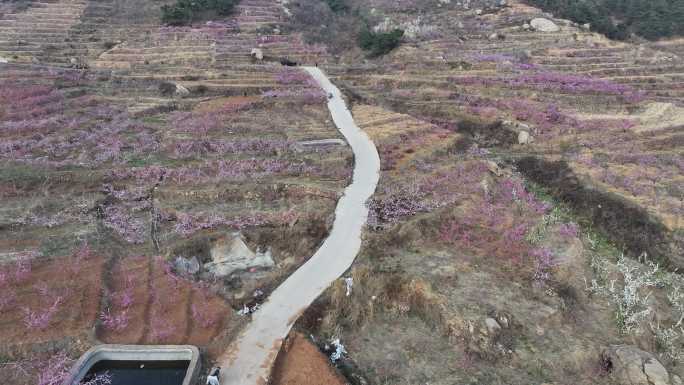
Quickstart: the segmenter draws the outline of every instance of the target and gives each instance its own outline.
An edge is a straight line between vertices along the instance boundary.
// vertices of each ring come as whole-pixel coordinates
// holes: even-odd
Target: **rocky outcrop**
[[[512,322],[512,316],[507,313],[500,312],[494,314],[490,317],[477,321],[465,321],[466,327],[463,335],[467,343],[467,350],[471,353],[475,354],[482,359],[494,361],[504,357],[509,356],[513,353],[513,344],[515,331]]]
[[[263,50],[259,48],[253,48],[251,51],[250,55],[255,59],[260,61],[264,59],[264,57]]]
[[[532,139],[528,131],[520,131],[518,134],[518,144],[523,145],[528,144],[532,142]]]
[[[178,256],[174,261],[175,270],[184,275],[192,275],[197,274],[200,270],[200,263],[196,256],[191,257],[193,258],[188,259]]]
[[[180,84],[175,84],[175,95],[182,97],[184,97],[190,95],[190,91],[185,87]]]
[[[552,21],[548,19],[542,18],[536,18],[530,21],[530,26],[535,30],[541,32],[556,32],[560,31],[560,27]]]
[[[204,269],[209,272],[218,277],[223,277],[228,276],[236,271],[252,268],[269,268],[275,265],[271,255],[270,250],[262,253],[250,250],[243,240],[239,233],[235,233],[216,242],[210,251],[211,261],[204,264]]]
[[[604,361],[608,362],[611,374],[618,383],[625,385],[669,385],[671,384],[668,372],[662,364],[650,353],[641,350],[633,346],[625,345],[613,345],[606,349],[603,354]]]

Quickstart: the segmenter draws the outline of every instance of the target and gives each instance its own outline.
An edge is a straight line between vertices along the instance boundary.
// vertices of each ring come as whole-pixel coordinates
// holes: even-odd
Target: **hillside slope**
[[[517,0],[325,0],[241,0],[233,14],[174,27],[161,25],[161,7],[173,1],[89,0],[42,0],[0,2],[0,290],[0,376],[9,384],[34,384],[39,373],[55,373],[54,364],[68,365],[59,352],[74,357],[95,343],[191,343],[203,346],[208,366],[251,320],[237,311],[264,303],[272,289],[312,256],[328,233],[336,203],[351,177],[353,155],[331,121],[325,96],[295,64],[320,65],[343,91],[357,123],[376,143],[382,162],[378,191],[369,202],[370,216],[359,258],[345,277],[354,279],[349,295],[343,280],[336,283],[301,317],[296,327],[330,353],[330,340],[340,338],[348,353],[335,364],[350,383],[393,384],[582,384],[627,383],[622,374],[635,373],[634,383],[679,384],[684,373],[682,323],[684,300],[680,270],[684,265],[684,42],[681,38],[641,43],[615,41]],[[405,31],[398,47],[373,59],[356,43],[362,30],[382,37],[398,28]],[[622,358],[633,357],[638,367],[629,367]]]

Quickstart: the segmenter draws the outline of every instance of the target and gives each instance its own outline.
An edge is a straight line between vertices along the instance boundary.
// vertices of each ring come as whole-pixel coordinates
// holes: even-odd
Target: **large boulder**
[[[176,83],[175,86],[175,92],[174,90],[175,95],[182,97],[184,97],[190,95],[190,91],[187,88],[180,84]]]
[[[604,360],[608,361],[612,367],[611,374],[620,384],[627,385],[671,385],[669,374],[663,365],[650,353],[640,350],[634,346],[624,345],[613,345],[606,349],[603,354]]]
[[[253,252],[245,243],[238,232],[217,241],[210,250],[211,262],[204,263],[204,269],[218,277],[223,277],[228,276],[236,271],[254,268],[269,268],[275,265],[269,249],[267,252]]]
[[[188,259],[178,256],[174,261],[174,266],[177,271],[182,274],[192,275],[197,274],[200,270],[200,263],[197,257],[193,256],[192,258]]]
[[[529,133],[528,131],[520,131],[518,134],[518,144],[523,145],[529,144],[532,142],[532,138]]]
[[[264,57],[263,50],[259,48],[253,48],[250,53],[253,58],[260,61],[264,59]]]
[[[556,32],[560,31],[560,27],[552,21],[548,19],[542,18],[536,18],[530,21],[530,26],[537,31],[542,32]]]

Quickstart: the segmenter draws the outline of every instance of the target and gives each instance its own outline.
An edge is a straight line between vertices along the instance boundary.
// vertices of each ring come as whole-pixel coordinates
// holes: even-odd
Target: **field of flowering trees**
[[[8,385],[60,383],[74,358],[95,343],[189,343],[201,346],[211,361],[249,321],[237,311],[252,306],[309,257],[327,234],[337,198],[349,181],[353,157],[345,145],[310,146],[311,141],[340,138],[325,106],[326,97],[304,72],[277,62],[320,63],[349,97],[355,120],[375,141],[382,161],[381,182],[372,200],[362,254],[344,281],[334,285],[303,319],[316,338],[341,339],[348,352],[337,365],[379,383],[433,383],[435,379],[456,383],[609,383],[610,369],[600,352],[605,346],[628,343],[654,353],[670,372],[682,376],[682,283],[652,260],[681,267],[684,203],[684,158],[681,128],[684,124],[684,73],[677,42],[636,45],[611,41],[559,19],[557,33],[529,29],[531,18],[551,16],[517,1],[428,2],[413,0],[338,1],[336,17],[362,17],[369,27],[405,29],[401,45],[381,59],[363,59],[354,50],[335,57],[300,33],[288,5],[274,0],[242,0],[229,18],[183,26],[159,26],[160,4],[152,2],[59,0],[23,7],[14,1],[0,6],[0,93],[0,376]],[[274,267],[254,266],[217,278],[201,267],[220,254],[225,239],[239,239],[251,252],[272,256]],[[178,260],[199,263],[200,273],[185,273]],[[87,385],[106,385],[106,377]]]
[[[384,383],[621,383],[614,367],[607,367],[601,353],[608,345],[631,345],[653,355],[672,376],[682,376],[682,360],[671,351],[682,349],[680,301],[681,281],[671,270],[682,266],[682,124],[682,64],[674,52],[615,42],[513,0],[501,7],[486,1],[454,2],[429,9],[426,3],[373,1],[371,28],[407,27],[408,33],[401,46],[380,59],[334,68],[338,83],[354,101],[354,119],[376,142],[383,166],[379,187],[370,204],[369,230],[360,256],[349,274],[354,286],[350,294],[341,279],[305,316],[301,326],[320,340],[341,339],[348,353],[337,366],[353,375]],[[531,20],[538,17],[554,20],[560,31],[542,32],[528,28]]]
[[[383,69],[369,67],[340,74],[349,89],[362,98],[382,100],[388,106],[468,135],[477,142],[484,134],[473,133],[473,127],[491,127],[507,140],[507,155],[511,158],[532,154],[544,156],[548,161],[566,161],[574,173],[586,179],[586,183],[647,210],[649,219],[629,219],[627,226],[653,220],[663,226],[663,237],[671,239],[676,246],[667,253],[659,252],[644,244],[631,255],[647,251],[658,259],[677,266],[681,266],[682,196],[682,158],[679,129],[684,122],[680,119],[682,99],[681,84],[682,67],[665,52],[637,52],[627,44],[605,41],[571,26],[557,33],[524,32],[518,27],[525,21],[530,8],[502,8],[486,17],[461,13],[462,23],[469,32],[468,39],[444,38],[421,41],[418,56],[414,50],[398,51],[387,58]],[[516,147],[521,131],[534,142],[527,146]],[[497,29],[507,36],[505,41],[488,38]],[[634,243],[617,235],[612,241],[624,246]],[[451,27],[436,20],[434,26],[447,30]],[[612,225],[596,223],[608,233]],[[598,219],[602,215],[589,212],[584,214]],[[635,227],[622,233],[643,231]]]
[[[324,96],[303,72],[290,68],[277,73],[275,88],[253,96],[204,98],[176,111],[132,115],[125,103],[113,103],[97,91],[109,80],[81,71],[4,66],[0,83],[0,195],[4,204],[0,212],[0,267],[2,343],[1,355],[9,360],[0,369],[0,373],[15,373],[20,366],[25,375],[15,377],[18,384],[47,370],[61,372],[47,363],[57,360],[37,347],[49,345],[76,355],[95,341],[115,343],[190,343],[205,347],[218,354],[245,321],[235,314],[255,289],[268,290],[311,254],[324,235],[338,195],[350,177],[350,151],[344,146],[323,149],[298,146],[299,141],[335,138],[339,135],[329,120]],[[206,275],[184,275],[172,262],[176,257],[199,258],[200,263],[210,261],[208,251],[215,240],[239,230],[254,249],[270,249],[279,269],[238,272],[225,281]]]

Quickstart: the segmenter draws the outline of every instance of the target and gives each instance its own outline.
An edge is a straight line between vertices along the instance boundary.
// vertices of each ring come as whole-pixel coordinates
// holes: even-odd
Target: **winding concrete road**
[[[322,71],[314,67],[303,67],[327,93],[334,94],[327,104],[334,122],[351,147],[355,157],[355,163],[352,182],[346,189],[336,208],[333,226],[329,236],[312,257],[272,293],[269,298],[254,315],[248,327],[219,359],[218,365],[222,367],[221,374],[221,385],[263,385],[267,383],[270,370],[283,340],[298,317],[332,282],[340,277],[351,265],[360,249],[362,228],[366,222],[368,211],[365,204],[375,191],[379,179],[380,161],[378,153],[372,141],[356,124],[342,97],[338,88],[334,86]]]

